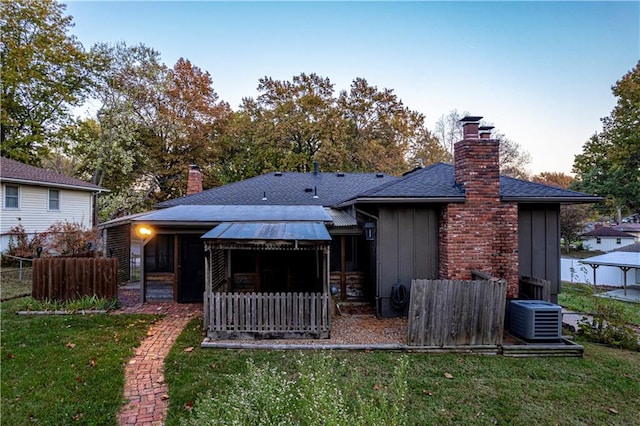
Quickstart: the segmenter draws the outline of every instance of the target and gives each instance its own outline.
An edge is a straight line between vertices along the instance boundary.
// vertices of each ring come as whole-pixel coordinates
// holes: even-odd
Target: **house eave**
[[[13,183],[22,185],[41,186],[39,187],[58,188],[76,190],[94,193],[110,192],[111,191],[105,188],[93,187],[88,187],[77,185],[58,183],[38,181],[24,179],[10,178],[1,178],[0,181],[2,183]]]
[[[337,207],[344,207],[356,204],[392,204],[396,203],[411,204],[428,204],[432,203],[436,204],[451,203],[461,203],[465,202],[465,196],[459,197],[361,197],[346,201],[336,206]]]
[[[600,197],[531,197],[521,196],[523,197],[515,196],[501,196],[501,201],[509,202],[530,203],[561,204],[574,204],[595,203],[605,200]]]

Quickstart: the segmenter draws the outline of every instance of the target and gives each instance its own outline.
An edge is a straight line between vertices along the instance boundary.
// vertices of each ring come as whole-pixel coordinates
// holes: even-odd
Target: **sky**
[[[608,116],[617,102],[610,88],[640,61],[640,1],[611,2],[579,1],[551,2],[420,1],[402,2],[365,1],[283,2],[261,2],[67,1],[67,13],[73,16],[74,27],[70,31],[88,50],[95,42],[143,44],[160,52],[162,61],[171,68],[181,56],[211,74],[214,91],[236,111],[244,97],[256,97],[260,77],[288,80],[302,73],[315,73],[332,81],[336,91],[348,90],[354,78],[364,77],[371,86],[392,89],[406,106],[425,115],[430,130],[438,119],[453,110],[481,116],[531,154],[530,172],[571,172],[574,156],[582,152],[582,146],[593,134],[602,130],[601,118]]]

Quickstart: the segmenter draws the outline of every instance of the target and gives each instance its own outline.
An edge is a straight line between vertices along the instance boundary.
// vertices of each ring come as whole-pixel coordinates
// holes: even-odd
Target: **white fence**
[[[567,282],[593,284],[594,280],[592,267],[586,264],[579,263],[579,259],[561,258],[561,280]],[[618,287],[622,287],[624,280],[624,273],[620,268],[612,266],[599,266],[596,271],[596,284]],[[627,285],[640,284],[640,270],[636,268],[632,268],[627,273]]]

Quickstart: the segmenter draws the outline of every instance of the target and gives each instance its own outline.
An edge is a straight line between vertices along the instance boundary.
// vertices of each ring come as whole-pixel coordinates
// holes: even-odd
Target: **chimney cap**
[[[200,167],[196,164],[190,164],[189,166],[190,170],[200,170]]]
[[[481,126],[477,129],[480,131],[490,131],[495,128],[495,126],[491,126],[485,125],[486,126]]]
[[[464,124],[471,123],[477,123],[484,117],[480,116],[465,116],[465,117],[458,121]]]

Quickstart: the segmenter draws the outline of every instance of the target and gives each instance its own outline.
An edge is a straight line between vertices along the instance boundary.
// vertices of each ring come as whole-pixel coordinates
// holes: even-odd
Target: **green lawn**
[[[133,354],[133,350],[146,335],[147,328],[158,317],[146,315],[79,315],[57,316],[15,316],[19,300],[1,303],[1,396],[3,425],[24,425],[28,424],[51,425],[76,424],[99,425],[117,424],[117,411],[123,403],[124,365]]]
[[[408,389],[406,404],[411,424],[453,424],[478,425],[497,424],[548,425],[614,424],[625,425],[637,423],[640,404],[640,353],[614,349],[585,342],[585,358],[509,358],[498,356],[447,354],[409,354]],[[246,361],[250,359],[258,366],[269,365],[293,375],[299,367],[297,361],[307,362],[313,355],[309,353],[274,351],[247,351],[199,349],[202,338],[201,321],[195,320],[189,324],[174,346],[165,364],[165,373],[171,399],[167,425],[176,425],[189,414],[191,405],[206,391],[211,391],[216,398],[223,398],[234,375],[245,375],[247,370]],[[353,401],[359,395],[364,398],[370,397],[388,384],[402,353],[374,352],[328,352],[340,389]],[[195,347],[194,351],[183,351],[189,347]],[[444,377],[447,372],[452,378]]]
[[[24,268],[22,271],[22,279],[20,279],[20,270],[16,267],[0,267],[0,298],[3,300],[25,295],[30,295],[32,288],[32,267]]]
[[[596,308],[596,300],[604,300],[594,295],[593,286],[582,284],[575,284],[562,282],[561,292],[558,296],[558,304],[571,310],[586,313],[593,313]],[[630,323],[640,327],[640,304],[607,299],[609,303],[620,306]]]

